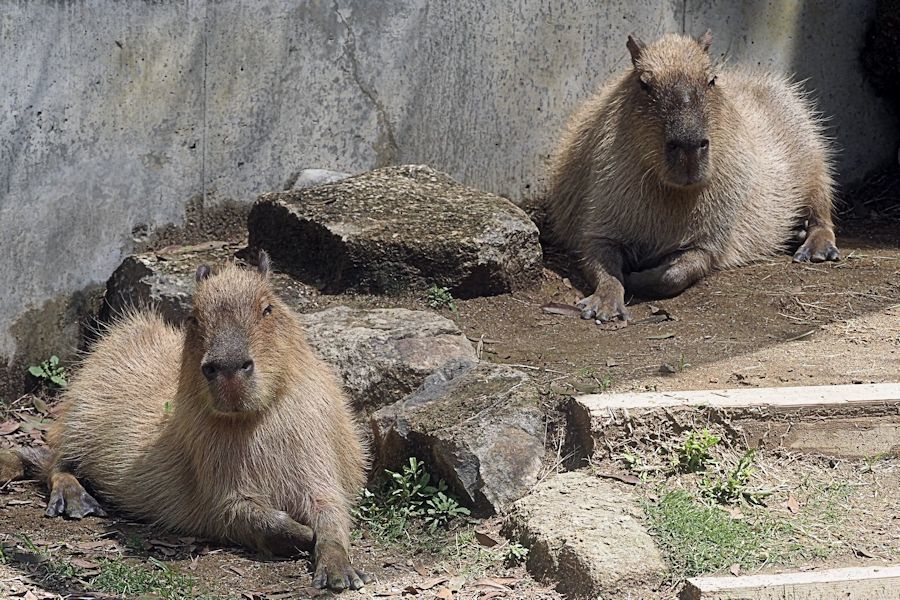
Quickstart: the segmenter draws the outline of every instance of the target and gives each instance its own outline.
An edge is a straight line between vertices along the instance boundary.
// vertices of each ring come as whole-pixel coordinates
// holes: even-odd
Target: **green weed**
[[[54,355],[47,360],[38,365],[29,366],[28,372],[46,386],[60,388],[66,387],[67,383],[67,373],[65,368],[61,366],[58,356]]]
[[[434,309],[441,310],[446,308],[453,312],[457,312],[457,306],[455,300],[450,292],[448,288],[436,285],[432,285],[426,292],[426,302],[428,306]]]

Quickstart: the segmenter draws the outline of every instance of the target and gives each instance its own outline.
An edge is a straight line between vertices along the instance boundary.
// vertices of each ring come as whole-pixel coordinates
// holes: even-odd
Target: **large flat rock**
[[[484,514],[504,511],[514,501],[526,494],[536,482],[544,460],[544,416],[538,405],[539,397],[535,385],[527,375],[512,368],[493,364],[456,361],[429,376],[420,388],[402,400],[379,410],[372,418],[377,460],[381,467],[397,467],[409,456],[417,456],[425,460],[434,474],[444,479],[465,504]]]
[[[357,408],[368,412],[401,399],[421,385],[427,376],[450,360],[476,360],[475,350],[453,321],[432,312],[401,309],[375,309],[359,310],[340,306],[316,312],[297,313],[305,327],[307,339],[319,356],[334,366]],[[172,323],[181,323],[191,310],[191,300],[195,284],[194,274],[199,263],[218,264],[232,256],[235,248],[219,242],[211,242],[201,245],[170,248],[160,252],[138,254],[126,258],[107,283],[106,300],[100,319],[109,320],[118,312],[130,306],[155,306]],[[280,273],[273,273],[272,283],[284,300],[296,310],[303,310],[309,301],[310,288]]]
[[[523,211],[504,198],[461,185],[447,175],[425,166],[402,166],[379,169],[330,184],[260,196],[248,218],[250,245],[266,249],[280,267],[306,280],[318,282],[327,293],[353,289],[378,293],[396,293],[410,289],[423,291],[432,284],[448,287],[458,298],[503,293],[527,284],[539,275],[542,257],[537,228]]]
[[[556,582],[560,592],[572,598],[622,597],[623,590],[631,585],[654,585],[662,580],[665,567],[656,545],[639,521],[640,512],[631,495],[623,486],[582,472],[568,472],[556,476],[538,485],[531,494],[517,501],[504,527],[504,535],[529,548],[527,568],[537,578]]]

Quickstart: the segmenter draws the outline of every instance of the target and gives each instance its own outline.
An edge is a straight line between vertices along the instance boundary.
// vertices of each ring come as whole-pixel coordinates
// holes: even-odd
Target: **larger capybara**
[[[578,256],[594,293],[579,303],[583,318],[628,319],[624,291],[644,297],[674,296],[713,270],[740,266],[784,250],[800,226],[806,239],[794,255],[794,261],[838,260],[831,215],[834,192],[830,149],[821,121],[800,86],[779,75],[742,69],[726,69],[710,58],[711,32],[698,38],[670,34],[649,45],[629,36],[627,44],[633,65],[601,87],[573,118],[554,158],[547,207],[554,235]]]
[[[46,514],[78,518],[104,512],[76,478],[84,478],[98,497],[129,515],[178,532],[237,543],[268,554],[289,555],[314,546],[314,585],[336,589],[362,587],[371,578],[350,565],[348,554],[352,504],[365,483],[367,454],[346,398],[330,369],[311,352],[297,318],[275,293],[267,279],[268,257],[261,253],[259,270],[229,264],[213,275],[205,265],[198,268],[192,315],[183,329],[170,326],[155,312],[132,312],[109,327],[75,375],[64,395],[62,414],[49,438],[53,456],[46,470],[51,492]],[[7,456],[0,464],[8,474],[17,475],[22,471]],[[19,451],[19,457],[36,462],[26,451]]]

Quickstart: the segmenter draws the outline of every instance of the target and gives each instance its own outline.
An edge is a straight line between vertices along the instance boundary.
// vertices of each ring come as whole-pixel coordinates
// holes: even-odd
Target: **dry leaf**
[[[787,503],[787,507],[791,513],[796,514],[800,511],[800,506],[799,502],[796,497],[793,493],[789,493]]]
[[[519,581],[518,579],[508,578],[497,579],[489,578],[485,578],[474,581],[470,586],[480,590],[495,591],[504,591],[502,592],[512,591],[511,589],[507,584],[513,585]]]
[[[426,581],[416,586],[414,586],[421,590],[429,590],[440,584],[444,583],[448,581],[448,577],[445,576],[441,577],[437,577]]]
[[[453,593],[449,588],[443,587],[435,591],[435,597],[444,600],[453,600]]]
[[[0,435],[7,435],[13,433],[19,429],[20,423],[17,421],[8,420],[0,424]]]
[[[76,558],[70,561],[71,564],[79,568],[84,569],[94,569],[99,568],[100,565],[89,560]]]
[[[457,576],[450,579],[448,583],[449,588],[453,591],[459,591],[465,583],[465,578],[463,577]]]
[[[493,547],[499,544],[499,541],[495,539],[486,533],[475,530],[475,536],[477,540],[482,546],[489,547]]]
[[[739,563],[735,563],[729,567],[729,572],[733,575],[738,577],[741,571],[741,567]]]
[[[414,567],[414,569],[420,576],[425,577],[429,576],[431,573],[429,569],[422,565],[419,565]]]
[[[581,317],[581,311],[577,306],[552,302],[544,305],[541,308],[544,313],[569,317]]]
[[[656,335],[650,336],[646,339],[653,340],[661,340],[673,338],[675,337],[675,334],[671,332],[666,332]]]
[[[39,412],[45,415],[49,413],[48,407],[45,401],[40,398],[35,396],[32,401],[34,408]]]
[[[610,367],[615,367],[621,365],[621,363],[611,358],[607,358],[606,361],[606,366],[612,368]]]

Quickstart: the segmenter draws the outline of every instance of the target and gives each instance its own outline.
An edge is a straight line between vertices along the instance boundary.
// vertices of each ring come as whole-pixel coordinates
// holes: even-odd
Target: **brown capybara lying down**
[[[784,250],[799,226],[805,228],[805,240],[794,255],[794,261],[838,260],[831,214],[834,193],[830,146],[823,133],[823,124],[799,86],[781,75],[719,66],[708,54],[713,37],[709,31],[698,39],[671,34],[649,45],[629,36],[627,45],[634,66],[609,80],[574,116],[556,154],[552,169],[547,208],[555,236],[579,257],[594,293],[580,302],[583,318],[628,319],[624,291],[644,297],[674,296],[712,270],[740,266]]]
[[[335,589],[362,587],[371,578],[351,566],[348,554],[352,504],[364,484],[367,456],[347,400],[329,368],[314,356],[292,311],[277,297],[267,279],[268,257],[261,253],[259,270],[228,265],[213,275],[208,267],[199,267],[192,315],[183,329],[172,327],[154,312],[132,312],[111,325],[87,357],[64,393],[62,414],[49,438],[53,456],[43,464],[51,492],[46,514],[78,517],[105,512],[77,480],[82,477],[99,497],[129,515],[178,532],[237,543],[269,554],[290,555],[314,547],[315,585]],[[41,462],[35,453],[22,450],[0,456],[0,478],[21,475],[23,462]]]

